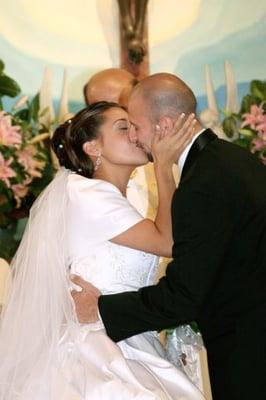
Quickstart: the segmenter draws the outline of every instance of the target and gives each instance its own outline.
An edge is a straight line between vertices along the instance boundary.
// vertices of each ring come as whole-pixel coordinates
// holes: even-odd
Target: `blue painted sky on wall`
[[[1,11],[0,16],[0,56],[6,64],[6,72],[20,83],[24,93],[32,95],[38,91],[45,65],[49,64],[53,70],[54,80],[54,97],[59,98],[64,67],[67,66],[69,73],[69,95],[73,105],[82,102],[82,88],[84,84],[93,73],[116,64],[117,43],[115,39],[117,10],[114,0],[92,0],[88,2],[67,0],[48,1],[34,0],[0,0]],[[248,83],[252,78],[265,79],[266,61],[266,0],[253,0],[252,2],[240,0],[187,0],[184,5],[184,0],[149,0],[149,27],[151,72],[164,71],[175,73],[190,84],[200,100],[200,109],[204,104],[204,96],[205,92],[203,70],[206,63],[210,65],[220,104],[223,108],[223,92],[224,79],[223,64],[226,59],[230,61],[242,94],[247,88]],[[84,24],[89,18],[93,19],[94,29],[86,42],[87,28]],[[71,25],[73,10],[75,10],[75,25]],[[82,18],[85,11],[89,13],[86,19]],[[108,26],[109,34],[104,27]],[[80,2],[81,10],[77,7]],[[84,3],[87,7],[84,12]],[[182,21],[186,22],[181,26]]]

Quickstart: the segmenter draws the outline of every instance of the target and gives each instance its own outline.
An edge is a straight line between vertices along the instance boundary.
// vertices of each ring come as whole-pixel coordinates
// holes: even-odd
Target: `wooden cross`
[[[120,31],[120,67],[129,71],[139,80],[149,75],[149,60],[148,41],[147,18],[147,8],[148,0],[118,0],[119,9]]]

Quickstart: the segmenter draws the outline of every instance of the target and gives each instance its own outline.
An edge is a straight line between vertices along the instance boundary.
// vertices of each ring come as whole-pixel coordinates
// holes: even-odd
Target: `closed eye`
[[[118,130],[123,131],[129,131],[130,127],[128,126],[122,126],[118,128],[120,129]]]

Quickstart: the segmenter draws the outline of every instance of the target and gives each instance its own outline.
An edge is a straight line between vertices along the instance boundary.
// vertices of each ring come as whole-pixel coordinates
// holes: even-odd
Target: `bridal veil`
[[[62,335],[62,329],[67,326],[69,333],[77,327],[72,300],[69,289],[70,284],[67,273],[68,265],[66,252],[67,240],[66,234],[67,178],[70,172],[62,167],[53,180],[42,193],[33,205],[23,239],[12,263],[12,280],[4,308],[1,315],[0,336],[0,400],[28,399],[38,399],[49,398],[49,388],[46,383],[50,381],[49,376],[56,354],[59,340]]]

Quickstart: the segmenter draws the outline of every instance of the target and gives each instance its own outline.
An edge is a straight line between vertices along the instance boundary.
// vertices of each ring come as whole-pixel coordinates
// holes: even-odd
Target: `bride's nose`
[[[134,126],[134,125],[131,124],[128,134],[130,142],[133,143],[137,143],[138,138],[137,137],[136,130]]]

